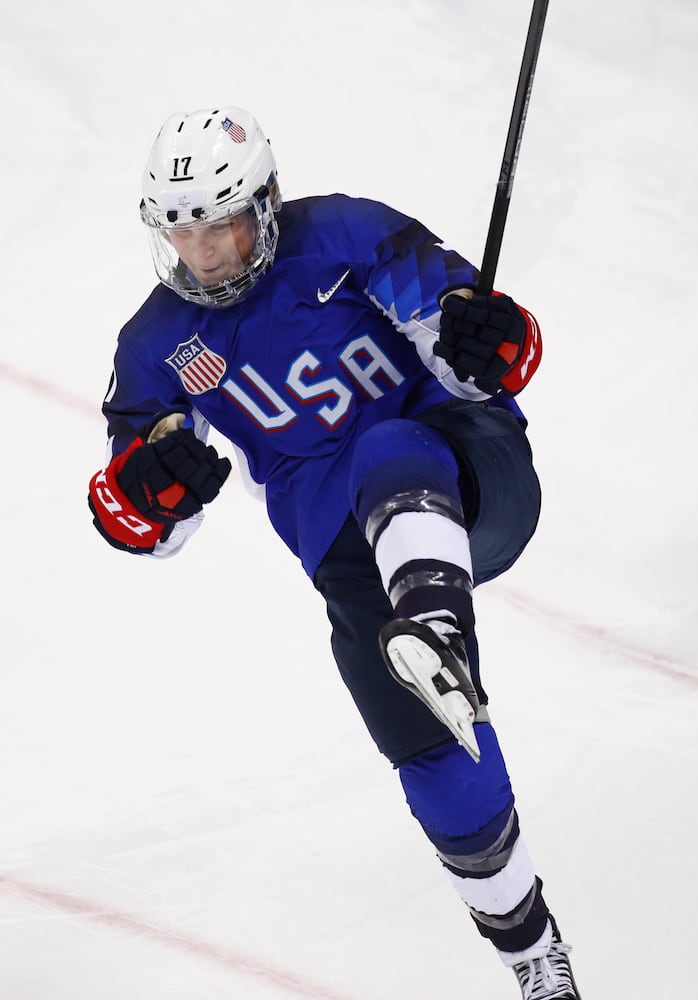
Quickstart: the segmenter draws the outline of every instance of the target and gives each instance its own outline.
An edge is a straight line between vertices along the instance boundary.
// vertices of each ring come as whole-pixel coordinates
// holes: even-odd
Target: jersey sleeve
[[[451,395],[477,400],[489,398],[486,394],[477,389],[472,381],[460,382],[445,361],[433,355],[433,347],[438,338],[441,311],[438,302],[439,296],[446,288],[464,284],[475,285],[479,275],[477,269],[459,253],[448,246],[421,223],[382,204],[354,198],[343,205],[342,212],[345,224],[360,256],[363,269],[364,292],[376,308],[389,318],[395,327],[413,343],[422,362]]]
[[[140,432],[160,412],[178,410],[185,414],[185,426],[194,427],[191,403],[186,397],[175,392],[170,382],[163,378],[158,378],[156,366],[148,363],[149,359],[139,357],[129,343],[125,328],[119,339],[114,359],[114,366],[102,408],[103,413],[107,421],[110,446],[112,455],[120,454]]]
[[[121,332],[114,358],[114,367],[102,408],[107,424],[108,438],[104,463],[105,470],[115,456],[120,455],[159,413],[178,411],[185,415],[184,426],[192,428],[198,437],[205,441],[208,435],[209,425],[187,398],[177,392],[172,382],[159,375],[157,366],[146,352],[140,353],[138,349],[139,329],[128,324]],[[169,557],[178,552],[203,522],[203,511],[177,523],[164,541],[158,541],[148,556],[159,558]],[[136,348],[132,345],[131,338],[136,341]]]

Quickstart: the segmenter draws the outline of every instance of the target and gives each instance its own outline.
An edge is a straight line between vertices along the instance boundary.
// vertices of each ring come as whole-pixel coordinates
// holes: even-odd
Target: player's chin
[[[245,265],[241,262],[233,266],[231,265],[222,265],[218,267],[199,271],[196,275],[200,283],[204,286],[217,284],[227,280],[231,280],[235,278],[243,272]]]
[[[220,266],[215,268],[202,269],[195,273],[197,278],[202,285],[211,285],[224,280],[230,276],[230,268]]]

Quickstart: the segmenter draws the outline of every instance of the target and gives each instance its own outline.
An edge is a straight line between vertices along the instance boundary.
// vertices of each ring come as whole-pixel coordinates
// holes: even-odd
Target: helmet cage
[[[156,272],[160,281],[186,300],[210,307],[225,307],[240,301],[251,289],[272,264],[278,239],[278,225],[274,217],[274,208],[279,199],[276,178],[272,172],[266,184],[256,191],[251,198],[224,206],[215,206],[207,211],[203,208],[194,208],[189,212],[181,212],[174,208],[168,210],[165,215],[148,211],[145,201],[141,203],[141,218],[147,228],[149,244]],[[256,235],[252,252],[247,263],[241,271],[207,286],[201,283],[180,257],[169,236],[172,231],[188,231],[224,221],[247,213],[252,217]]]

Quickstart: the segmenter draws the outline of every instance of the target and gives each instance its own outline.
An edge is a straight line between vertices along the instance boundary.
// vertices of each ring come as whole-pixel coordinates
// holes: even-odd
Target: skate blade
[[[453,734],[458,742],[470,755],[477,764],[480,760],[480,750],[473,726],[475,711],[463,694],[459,690],[440,695],[433,683],[434,676],[444,671],[438,653],[416,636],[404,633],[390,638],[385,648],[398,680],[414,692]]]

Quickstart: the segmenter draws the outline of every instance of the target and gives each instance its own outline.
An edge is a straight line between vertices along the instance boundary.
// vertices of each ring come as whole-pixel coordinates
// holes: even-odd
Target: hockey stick
[[[493,289],[495,273],[500,253],[520,147],[548,5],[548,0],[534,0],[533,6],[507,138],[493,205],[477,290],[478,294],[490,295]]]

